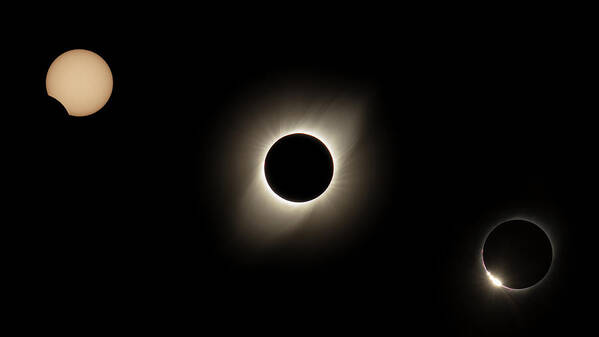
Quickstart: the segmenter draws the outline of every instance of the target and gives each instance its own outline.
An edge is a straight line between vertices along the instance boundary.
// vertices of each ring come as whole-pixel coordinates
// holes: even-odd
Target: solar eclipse
[[[592,324],[593,280],[595,209],[599,164],[595,157],[599,139],[585,96],[593,100],[592,75],[583,62],[586,39],[579,34],[565,34],[559,21],[555,35],[547,25],[535,25],[526,14],[486,29],[479,15],[471,25],[442,10],[409,11],[408,20],[384,18],[369,10],[347,16],[347,6],[332,8],[330,15],[318,8],[310,17],[289,11],[275,15],[253,5],[251,13],[214,13],[200,20],[183,20],[177,15],[131,15],[110,7],[112,14],[123,16],[123,27],[92,20],[57,35],[55,17],[47,26],[31,19],[9,31],[8,38],[18,43],[4,52],[8,72],[4,114],[7,180],[7,235],[12,243],[5,260],[20,269],[8,275],[20,282],[33,300],[72,294],[76,300],[90,288],[109,301],[86,301],[101,312],[123,301],[174,307],[174,317],[196,303],[209,309],[208,320],[218,325],[228,322],[290,330],[294,328],[407,332],[444,336],[550,336],[556,333],[583,334]],[[51,63],[64,52],[81,47],[102,56],[113,74],[113,92],[104,107],[88,117],[71,116],[60,102],[47,94],[46,77]],[[491,232],[502,223],[516,219],[529,221],[545,231],[553,249],[551,263],[543,278],[527,288],[515,288],[512,278],[522,269],[511,263],[504,271],[491,261]],[[317,185],[305,194],[277,186],[269,157],[284,140],[300,133],[321,142],[330,156],[332,172],[329,179],[305,179],[296,189]],[[293,151],[282,151],[291,157],[280,172],[284,175],[312,160],[291,164]],[[260,12],[272,18],[271,22],[254,18]],[[528,35],[515,21],[533,28]],[[445,24],[435,25],[436,17],[447,17]],[[48,299],[50,306],[68,301]],[[86,27],[99,30],[90,35]]]
[[[548,236],[541,228],[531,221],[520,219],[514,219],[503,222],[491,231],[485,241],[483,251],[483,265],[491,282],[496,286],[502,286],[509,289],[523,289],[531,287],[540,282],[546,275],[551,267],[553,256],[553,249]]]
[[[307,250],[299,247],[307,244],[313,252],[329,250],[348,241],[358,229],[357,219],[378,206],[368,201],[386,190],[381,178],[385,177],[387,170],[380,166],[384,144],[379,143],[380,137],[371,136],[369,113],[372,104],[370,90],[364,87],[335,82],[296,81],[285,78],[277,83],[261,86],[256,90],[248,89],[248,93],[238,98],[227,114],[233,118],[224,119],[219,135],[223,140],[223,147],[211,160],[214,164],[214,179],[210,182],[226,181],[226,187],[216,186],[223,200],[235,200],[236,210],[223,215],[230,217],[230,227],[223,227],[225,237],[234,238],[232,247],[258,252],[267,247],[274,247],[284,243],[287,248],[304,255]]]
[[[59,101],[66,110],[69,115],[81,117],[93,114],[100,110],[108,101],[111,95],[113,87],[113,78],[110,68],[103,58],[91,51],[82,49],[74,49],[66,52],[57,57],[49,67],[46,78],[46,84],[47,94]]]
[[[269,186],[277,195],[286,200],[299,203],[310,201],[321,195],[328,187],[333,177],[334,167],[333,159],[327,147],[318,139],[310,135],[301,133],[294,133],[286,136],[278,140],[270,149],[266,157],[264,165],[264,173]]]

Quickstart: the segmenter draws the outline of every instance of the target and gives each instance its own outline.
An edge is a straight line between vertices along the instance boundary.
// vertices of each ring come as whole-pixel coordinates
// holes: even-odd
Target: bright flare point
[[[487,271],[487,275],[493,284],[493,285],[498,287],[502,286],[502,282],[497,278],[493,276],[490,272]]]

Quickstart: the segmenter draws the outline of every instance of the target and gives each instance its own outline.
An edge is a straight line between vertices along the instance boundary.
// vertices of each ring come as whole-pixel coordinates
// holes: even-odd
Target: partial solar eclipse
[[[546,275],[551,267],[553,256],[553,249],[549,237],[540,227],[532,222],[521,219],[505,221],[493,229],[485,240],[483,251],[483,265],[489,279],[493,285],[511,289],[523,289],[531,287],[539,283]]]
[[[264,172],[267,183],[274,193],[287,201],[301,203],[313,200],[326,191],[332,179],[334,171],[334,165],[332,156],[325,144],[316,137],[302,133],[294,133],[281,138],[274,143],[268,152],[264,164]]]
[[[108,101],[111,95],[113,87],[113,79],[111,71],[104,59],[97,54],[88,50],[80,49],[74,49],[66,52],[57,57],[49,67],[46,79],[46,87],[48,95],[59,101],[70,116],[87,116],[93,114],[101,109]]]

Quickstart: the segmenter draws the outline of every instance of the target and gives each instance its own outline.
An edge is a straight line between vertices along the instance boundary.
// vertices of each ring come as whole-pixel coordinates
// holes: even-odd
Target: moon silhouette
[[[314,199],[321,195],[328,187],[333,177],[334,165],[332,157],[325,144],[318,139],[310,135],[301,133],[294,133],[281,138],[271,147],[265,159],[264,170],[266,179],[271,189],[279,196],[286,200],[294,202],[306,202]]]
[[[50,66],[46,78],[46,87],[48,95],[59,101],[70,116],[87,116],[93,114],[101,109],[108,101],[111,95],[113,87],[113,79],[111,71],[104,59],[97,54],[88,50],[80,49],[74,49],[66,52],[57,57]]]
[[[483,250],[483,264],[489,278],[495,286],[501,286],[511,289],[524,289],[533,286],[541,281],[549,271],[553,257],[552,245],[546,233],[537,225],[528,220],[510,220],[500,224],[492,230],[486,239]]]

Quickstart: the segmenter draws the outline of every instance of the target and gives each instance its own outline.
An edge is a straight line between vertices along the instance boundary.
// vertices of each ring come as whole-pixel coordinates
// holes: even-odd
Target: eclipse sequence
[[[265,247],[291,237],[308,226],[313,227],[308,240],[317,240],[320,235],[334,241],[335,234],[352,230],[343,223],[358,215],[367,203],[365,182],[380,178],[366,177],[370,154],[367,146],[357,146],[369,141],[373,147],[383,146],[373,139],[363,139],[363,126],[368,117],[368,105],[373,90],[365,88],[345,90],[314,88],[307,84],[291,85],[252,95],[252,99],[243,101],[234,108],[239,114],[252,116],[238,123],[244,128],[224,141],[228,167],[219,172],[221,181],[239,181],[229,192],[235,210],[232,214],[235,225],[228,233],[237,240],[245,243],[239,247]],[[544,229],[544,225],[524,218],[515,217],[499,223],[489,223],[488,235],[481,239],[480,273],[486,276],[490,285],[503,291],[514,292],[530,289],[543,282],[550,275],[557,248],[552,243],[552,238]],[[68,115],[84,118],[102,111],[113,91],[113,76],[107,59],[92,51],[76,48],[57,55],[50,65],[46,75],[47,95],[61,103]]]

